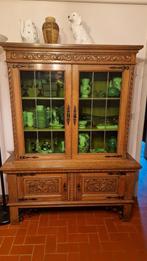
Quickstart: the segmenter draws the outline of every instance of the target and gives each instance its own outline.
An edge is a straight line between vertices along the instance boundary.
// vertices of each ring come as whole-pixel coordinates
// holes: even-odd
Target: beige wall
[[[8,36],[10,41],[21,41],[19,30],[19,19],[25,19],[30,18],[34,21],[37,26],[40,33],[40,37],[42,42],[42,35],[41,28],[45,17],[50,15],[55,16],[60,28],[61,43],[70,43],[73,41],[72,36],[67,18],[68,14],[73,11],[78,11],[81,15],[83,19],[87,24],[90,29],[90,32],[94,39],[96,43],[100,43],[131,44],[143,44],[146,36],[146,29],[145,25],[147,21],[147,6],[139,5],[100,4],[76,3],[58,2],[36,1],[0,1],[0,33]]]
[[[95,43],[102,44],[141,44],[146,45],[147,31],[147,5],[137,5],[88,3],[59,2],[41,1],[0,1],[0,34],[6,35],[10,41],[19,42],[21,41],[19,30],[19,23],[20,19],[26,19],[31,18],[37,26],[40,37],[40,42],[43,42],[43,40],[41,28],[46,16],[54,16],[60,28],[60,43],[73,43],[72,33],[71,33],[67,17],[72,11],[76,11],[80,13],[84,21],[87,25]],[[131,123],[129,141],[129,152],[139,160],[139,143],[141,138],[142,126],[142,120],[144,112],[144,103],[146,92],[146,84],[142,84],[142,78],[146,83],[146,68],[144,72],[145,48],[138,54],[138,64],[136,68],[135,79],[135,85],[133,99]],[[6,158],[9,154],[5,151],[9,151],[13,150],[12,128],[10,110],[8,84],[6,77],[1,76],[0,80],[1,94],[0,100],[1,104],[0,106],[1,110],[2,127],[0,131],[4,138],[1,138],[3,142],[4,155],[3,158]],[[1,68],[6,72],[5,64],[1,62]],[[141,109],[142,113],[140,116],[140,110]]]

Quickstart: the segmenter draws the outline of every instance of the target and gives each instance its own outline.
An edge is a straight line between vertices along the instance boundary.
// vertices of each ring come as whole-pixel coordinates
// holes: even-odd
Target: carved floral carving
[[[25,182],[26,190],[28,194],[44,194],[51,193],[49,194],[54,193],[59,193],[59,179],[55,178],[50,178],[52,179],[47,178],[49,179],[42,179],[44,180],[39,179],[27,180]]]
[[[114,177],[111,177],[111,179],[106,177],[88,177],[90,178],[85,178],[84,181],[84,192],[92,192],[109,193],[115,193],[117,191],[118,183],[118,178]]]
[[[102,64],[108,63],[106,64],[115,64],[113,63],[120,64],[130,64],[134,61],[134,57],[130,54],[119,54],[121,53],[116,54],[112,53],[113,54],[107,53],[92,54],[80,53],[75,54],[73,53],[60,53],[46,52],[38,52],[40,51],[34,52],[30,52],[20,51],[22,52],[16,51],[8,51],[7,54],[7,61],[11,60],[16,61],[40,61],[44,63],[50,62],[54,62],[54,63],[59,61],[62,62],[66,62],[75,63],[73,62],[79,63],[90,62]]]

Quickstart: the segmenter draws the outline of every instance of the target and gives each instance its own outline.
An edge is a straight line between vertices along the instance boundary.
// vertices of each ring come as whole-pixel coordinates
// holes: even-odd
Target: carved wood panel
[[[46,198],[50,200],[62,200],[67,198],[67,179],[66,174],[51,174],[43,175],[37,174],[32,176],[30,175],[19,176],[19,174],[17,178],[18,180],[18,195],[19,199],[29,199],[34,198],[32,199],[42,198]]]
[[[25,180],[25,186],[26,194],[50,194],[59,193],[60,191],[60,187],[59,180],[60,182],[59,178],[49,178],[45,179],[45,177],[43,180],[39,179],[27,180]]]
[[[77,184],[78,198],[82,200],[89,200],[93,199],[97,200],[101,198],[103,199],[110,198],[117,198],[121,197],[122,198],[124,197],[125,189],[125,185],[126,179],[125,175],[110,175],[106,173],[101,173],[93,174],[81,173],[77,179]]]
[[[58,62],[63,63],[71,63],[82,64],[86,63],[99,64],[130,64],[135,63],[135,56],[130,53],[123,54],[119,53],[98,53],[100,54],[95,53],[91,54],[83,53],[77,53],[79,54],[68,52],[59,53],[57,52],[53,52],[45,51],[47,52],[40,51],[36,52],[30,51],[20,51],[16,50],[14,51],[7,51],[7,59],[10,63],[10,61],[17,62],[25,62],[23,61],[29,62],[54,63]]]
[[[93,192],[100,193],[115,193],[117,192],[118,182],[118,177],[110,177],[112,178],[106,177],[87,177],[83,179],[84,187],[84,192],[87,193],[95,193]]]

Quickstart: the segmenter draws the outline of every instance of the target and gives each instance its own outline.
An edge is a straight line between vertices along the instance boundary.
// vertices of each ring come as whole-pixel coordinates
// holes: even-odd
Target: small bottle
[[[45,43],[53,43],[51,44],[57,43],[59,35],[59,27],[54,17],[46,17],[42,27],[43,35]]]

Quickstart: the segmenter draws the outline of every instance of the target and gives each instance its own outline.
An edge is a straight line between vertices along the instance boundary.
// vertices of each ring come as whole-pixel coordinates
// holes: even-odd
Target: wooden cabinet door
[[[46,174],[24,175],[18,174],[17,177],[17,181],[18,199],[21,200],[27,200],[46,201],[59,201],[66,200],[67,198],[68,191],[67,176],[66,174],[53,174],[49,173],[51,174]]]
[[[109,198],[109,201],[117,199],[123,199],[125,195],[126,179],[125,175],[112,174],[104,173],[92,173],[90,174],[86,173],[82,173],[78,175],[77,176],[76,186],[77,198],[78,200],[87,201],[98,201],[100,202],[104,200],[108,200]]]
[[[72,135],[72,153],[73,158],[82,159],[91,159],[111,157],[120,157],[125,156],[126,152],[128,125],[128,119],[130,104],[129,105],[130,82],[131,68],[122,66],[92,65],[73,65],[73,85],[72,94],[73,100],[72,111],[73,117],[72,126],[73,130]]]
[[[11,69],[12,74],[11,89],[12,98],[11,99],[12,104],[13,122],[14,132],[15,152],[16,158],[51,158],[66,159],[71,157],[71,65],[49,64],[51,65],[43,64],[25,64],[21,66],[17,65]]]

